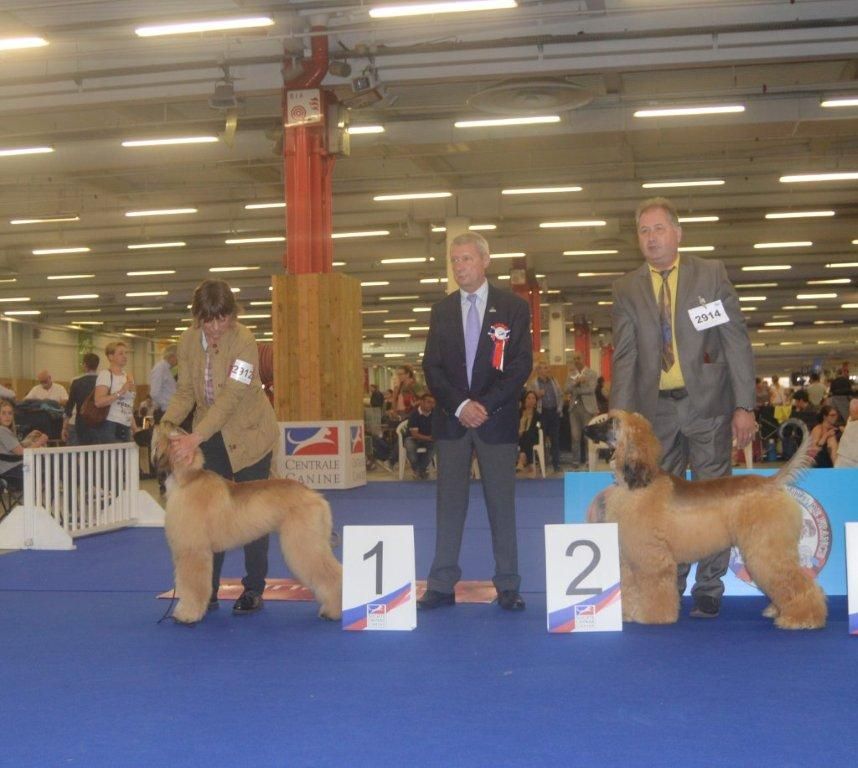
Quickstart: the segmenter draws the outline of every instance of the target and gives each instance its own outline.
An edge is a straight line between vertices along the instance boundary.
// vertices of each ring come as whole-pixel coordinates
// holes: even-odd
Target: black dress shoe
[[[256,612],[262,608],[263,602],[262,596],[256,591],[246,589],[233,605],[233,613],[242,615]]]
[[[497,593],[499,594],[497,600],[499,606],[505,610],[516,611],[525,610],[525,602],[517,590],[504,590]]]
[[[453,606],[455,603],[455,593],[446,593],[430,589],[427,589],[423,596],[417,602],[417,608],[420,610],[430,610],[444,606]]]
[[[689,615],[694,618],[717,618],[720,612],[720,601],[716,598],[706,595],[702,595],[694,599],[694,605]]]
[[[219,607],[219,602],[217,594],[213,594],[210,598],[210,600],[207,607],[207,611],[217,610]]]

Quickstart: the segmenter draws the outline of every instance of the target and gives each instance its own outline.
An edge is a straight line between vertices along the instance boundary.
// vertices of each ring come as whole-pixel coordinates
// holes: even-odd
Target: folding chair
[[[8,475],[4,477],[0,477],[0,521],[6,517],[12,510],[16,506],[22,503],[23,493],[23,483],[21,479],[17,477]],[[18,466],[21,466],[24,457],[14,454],[0,454],[0,461],[14,463]]]
[[[544,433],[542,427],[538,426],[538,440],[533,449],[534,462],[538,461],[539,468],[543,479],[546,477],[545,452]]]

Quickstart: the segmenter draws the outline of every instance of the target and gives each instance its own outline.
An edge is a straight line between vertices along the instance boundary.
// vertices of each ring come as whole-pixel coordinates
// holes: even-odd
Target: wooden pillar
[[[273,277],[272,304],[272,327],[276,345],[274,360],[274,407],[279,421],[363,419],[363,396],[362,325],[360,321],[361,289],[358,279],[339,273],[279,275]]]

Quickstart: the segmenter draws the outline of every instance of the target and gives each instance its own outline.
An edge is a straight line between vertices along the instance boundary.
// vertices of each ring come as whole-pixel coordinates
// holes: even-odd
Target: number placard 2
[[[858,522],[845,522],[845,533],[847,568],[848,617],[849,633],[858,636]]]
[[[416,627],[415,556],[413,526],[343,526],[343,629],[352,631],[411,630]]]
[[[619,556],[617,524],[612,523],[593,524],[561,524],[545,525],[547,630],[552,633],[622,631],[622,619]]]

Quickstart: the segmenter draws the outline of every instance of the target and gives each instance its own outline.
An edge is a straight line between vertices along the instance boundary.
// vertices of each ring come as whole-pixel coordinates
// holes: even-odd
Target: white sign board
[[[343,607],[342,626],[344,630],[413,630],[416,626],[415,555],[413,526],[343,526]]]
[[[322,122],[323,118],[321,94],[319,89],[304,89],[302,90],[288,90],[286,96],[287,100],[285,118],[286,127],[310,124],[317,124]]]
[[[849,634],[858,635],[858,522],[845,522],[847,571],[848,616]]]
[[[552,633],[607,631],[622,631],[622,619],[618,535],[617,525],[613,523],[593,524],[554,524],[545,526],[547,630]]]
[[[366,435],[363,421],[353,420],[300,422],[280,422],[281,435],[278,474],[315,489],[348,489],[366,484]]]

